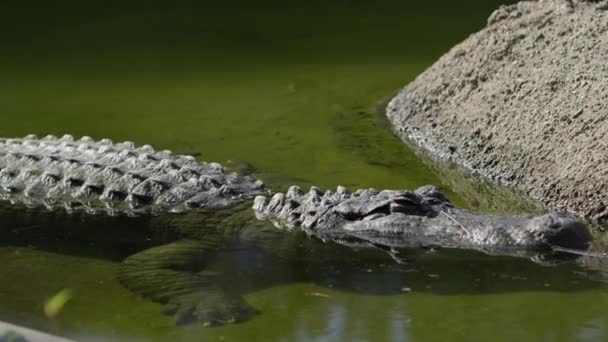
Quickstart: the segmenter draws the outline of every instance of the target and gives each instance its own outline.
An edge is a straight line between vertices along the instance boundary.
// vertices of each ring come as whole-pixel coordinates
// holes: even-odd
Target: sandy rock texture
[[[512,186],[526,193],[548,209],[567,209],[604,226],[608,224],[608,1],[556,0],[540,0],[499,7],[489,18],[487,26],[453,48],[391,100],[386,113],[395,131],[402,139],[420,146],[438,158],[451,160],[502,185]]]

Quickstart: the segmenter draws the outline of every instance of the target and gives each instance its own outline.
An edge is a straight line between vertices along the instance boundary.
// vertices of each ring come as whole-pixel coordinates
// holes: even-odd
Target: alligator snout
[[[553,212],[539,217],[538,226],[539,232],[544,236],[546,243],[552,246],[556,246],[575,249],[587,249],[591,241],[592,237],[588,229],[584,223],[574,216],[565,212]]]

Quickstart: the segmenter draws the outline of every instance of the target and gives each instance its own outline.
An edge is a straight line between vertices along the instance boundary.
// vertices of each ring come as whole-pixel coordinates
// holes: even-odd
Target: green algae
[[[0,98],[3,108],[0,136],[21,136],[29,133],[86,135],[131,141],[191,154],[208,161],[244,160],[250,163],[277,188],[288,184],[388,188],[412,188],[427,184],[439,184],[458,205],[500,212],[522,211],[521,200],[509,200],[507,206],[495,207],[505,197],[423,160],[397,140],[375,114],[376,106],[409,81],[455,43],[480,27],[497,3],[492,1],[436,2],[432,4],[410,4],[399,1],[351,1],[286,3],[268,1],[205,5],[182,2],[175,6],[152,2],[142,5],[42,4],[32,7],[3,5],[0,35],[2,39]],[[4,239],[0,249],[0,319],[87,341],[194,341],[491,341],[596,341],[608,336],[608,291],[575,266],[549,268],[510,258],[491,258],[472,253],[423,254],[398,277],[385,269],[392,261],[388,256],[368,268],[349,273],[338,268],[324,283],[302,279],[300,270],[278,269],[275,281],[255,283],[244,299],[263,312],[246,323],[209,329],[196,324],[177,328],[170,317],[160,315],[161,305],[140,298],[125,289],[115,280],[120,259],[144,247],[100,242],[105,226],[119,223],[129,227],[130,222],[83,219],[82,227],[96,227],[94,236],[84,245],[40,231],[37,239]],[[44,300],[66,287],[74,295],[54,319],[46,319],[43,310]],[[380,284],[405,290],[374,293],[353,289]],[[15,227],[12,221],[2,219],[0,226],[12,236],[29,227]],[[220,259],[210,268],[218,271],[231,266]],[[351,290],[332,285],[347,276]]]

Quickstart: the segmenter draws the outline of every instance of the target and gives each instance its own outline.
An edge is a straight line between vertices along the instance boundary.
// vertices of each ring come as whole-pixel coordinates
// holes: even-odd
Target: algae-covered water
[[[483,210],[518,211],[524,205],[480,190],[479,186],[420,159],[391,135],[379,113],[383,102],[456,43],[483,26],[487,17],[500,1],[440,1],[430,2],[341,0],[337,1],[185,2],[105,3],[101,4],[4,2],[0,7],[0,102],[2,106],[0,136],[71,134],[125,140],[198,156],[202,160],[233,164],[246,160],[258,170],[257,175],[277,189],[290,184],[390,188],[413,188],[430,183],[440,186],[456,204]],[[524,259],[486,256],[466,251],[414,252],[414,261],[401,266],[382,252],[356,251],[343,247],[325,248],[326,254],[312,255],[305,249],[286,263],[279,247],[274,255],[247,249],[217,254],[207,267],[219,273],[231,273],[247,301],[261,313],[243,323],[206,329],[200,323],[177,327],[171,317],[160,314],[161,305],[142,299],[121,286],[116,279],[118,264],[126,256],[153,244],[136,219],[122,218],[108,220],[47,215],[38,226],[19,226],[20,208],[0,217],[0,319],[85,341],[514,341],[596,341],[608,339],[608,289],[601,280],[602,274],[574,264],[546,268]],[[42,307],[46,299],[66,287],[72,290],[72,300],[52,319],[45,316]]]

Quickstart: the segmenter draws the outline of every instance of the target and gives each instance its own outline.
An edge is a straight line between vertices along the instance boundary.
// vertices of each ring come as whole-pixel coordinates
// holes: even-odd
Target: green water
[[[29,133],[86,135],[145,143],[182,153],[199,154],[202,161],[246,160],[260,170],[259,176],[278,188],[288,184],[390,188],[412,188],[430,183],[441,185],[452,200],[461,205],[503,211],[517,211],[517,205],[488,206],[484,197],[471,199],[469,193],[476,185],[444,178],[446,174],[419,159],[388,132],[375,109],[457,42],[481,27],[499,1],[436,1],[431,3],[382,0],[374,2],[342,0],[292,3],[275,1],[212,3],[204,6],[197,2],[128,4],[105,2],[101,4],[4,2],[0,7],[0,102],[2,106],[0,136],[21,136]],[[608,339],[608,291],[595,272],[576,265],[542,267],[523,259],[490,257],[468,252],[423,253],[413,264],[401,267],[381,252],[370,260],[361,259],[361,266],[340,269],[345,260],[360,260],[361,252],[344,250],[326,257],[340,271],[321,280],[304,277],[305,270],[277,266],[264,282],[251,274],[252,290],[244,293],[245,300],[262,312],[245,323],[207,329],[198,324],[176,328],[171,318],[160,314],[161,306],[127,291],[115,280],[119,262],[135,249],[90,238],[84,243],[34,226],[26,235],[8,219],[0,223],[5,237],[0,245],[0,319],[83,340],[246,341],[595,341]],[[41,308],[46,298],[64,288],[72,288],[74,296],[56,318],[46,319]],[[104,225],[84,218],[79,224],[103,235]],[[236,267],[222,262],[222,258],[215,258],[216,269]]]

